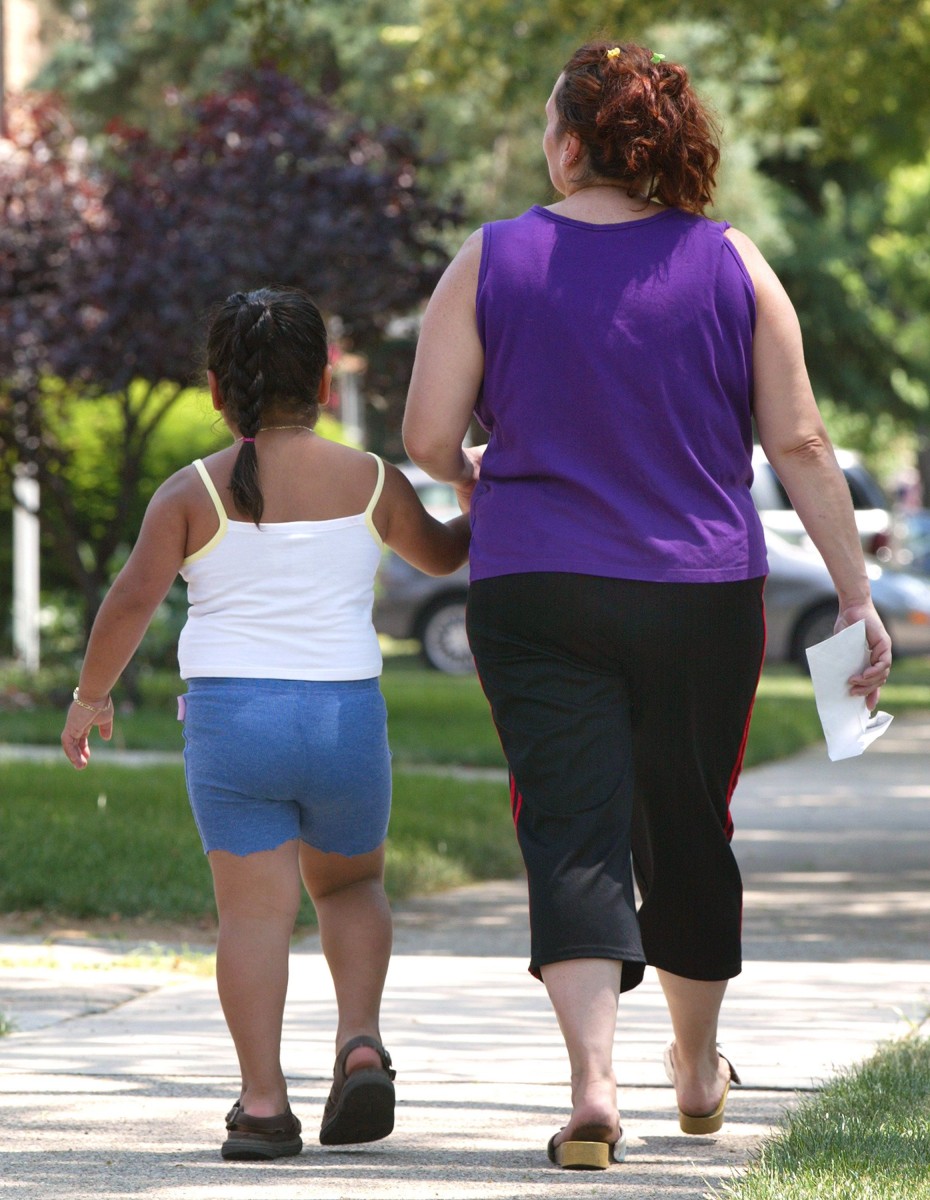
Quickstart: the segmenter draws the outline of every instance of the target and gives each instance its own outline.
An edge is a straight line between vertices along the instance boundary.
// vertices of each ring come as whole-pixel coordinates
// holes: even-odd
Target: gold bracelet
[[[93,712],[103,711],[107,707],[110,702],[109,694],[101,704],[90,704],[80,699],[79,694],[79,686],[74,689],[72,698],[74,703],[87,710]]]

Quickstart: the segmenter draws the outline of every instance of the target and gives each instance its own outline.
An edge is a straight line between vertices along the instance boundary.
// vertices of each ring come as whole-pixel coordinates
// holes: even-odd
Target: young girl
[[[153,495],[132,554],[100,607],[61,740],[68,758],[78,770],[88,765],[90,728],[110,739],[114,716],[110,693],[179,571],[188,584],[189,614],[179,642],[179,665],[189,690],[182,700],[187,790],[213,876],[218,913],[217,982],[223,1011],[238,1054],[242,1079],[240,1097],[228,1115],[224,1159],[272,1159],[301,1152],[300,1123],[290,1110],[279,1056],[290,944],[303,881],[318,913],[321,945],[333,977],[338,1011],[334,1080],[319,1135],[324,1144],[366,1143],[389,1135],[394,1121],[394,1070],[380,1039],[379,1010],[393,934],[382,878],[391,789],[385,708],[379,687],[381,656],[371,617],[374,578],[383,542],[426,573],[448,574],[465,562],[470,531],[466,515],[442,524],[427,514],[403,473],[373,456],[321,439],[313,428],[332,381],[324,323],[314,303],[300,290],[274,287],[230,296],[217,310],[208,334],[207,373],[213,401],[237,442],[175,473]],[[466,510],[470,487],[464,487],[459,499]]]

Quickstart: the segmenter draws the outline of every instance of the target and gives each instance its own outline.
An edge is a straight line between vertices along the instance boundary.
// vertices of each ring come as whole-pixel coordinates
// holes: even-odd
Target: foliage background
[[[543,0],[532,6],[510,0],[357,0],[350,21],[340,0],[195,0],[181,12],[170,0],[84,0],[45,0],[46,30],[53,52],[36,85],[63,90],[87,131],[100,130],[117,115],[166,138],[181,119],[182,100],[216,87],[226,70],[267,62],[370,126],[386,121],[416,133],[424,149],[424,180],[439,198],[462,197],[466,220],[446,237],[452,249],[469,226],[516,212],[551,195],[539,146],[542,105],[559,67],[577,43],[597,32],[640,39],[685,62],[722,119],[726,155],[717,212],[756,238],[788,285],[805,327],[810,367],[818,395],[851,412],[887,413],[906,430],[923,429],[930,400],[930,330],[928,326],[930,239],[930,91],[924,86],[930,64],[929,0],[774,0],[763,7],[750,0],[608,0]]]
[[[810,373],[835,440],[860,450],[889,484],[902,464],[916,460],[930,480],[930,24],[930,0],[632,0],[537,0],[355,0],[349,17],[343,0],[115,0],[40,0],[47,59],[34,85],[62,96],[69,126],[59,131],[86,214],[101,203],[98,168],[160,170],[158,155],[203,154],[210,143],[189,126],[192,113],[205,130],[216,114],[203,97],[230,95],[230,78],[256,79],[269,70],[293,81],[357,139],[371,138],[373,146],[408,145],[428,225],[428,271],[390,307],[366,343],[369,422],[375,446],[399,457],[398,425],[417,309],[438,269],[472,227],[552,197],[540,148],[543,103],[562,62],[579,42],[595,34],[640,40],[683,62],[720,118],[725,158],[714,215],[741,227],[757,241],[783,279],[802,318]],[[83,529],[99,528],[110,484],[85,488],[108,455],[99,448],[110,401],[66,455]],[[170,425],[146,447],[135,491],[140,506],[161,474],[192,456],[180,443],[210,436]],[[252,231],[263,201],[260,175],[224,230],[219,250],[234,261],[263,240]],[[135,498],[120,515],[126,527],[84,590],[99,591],[125,554],[138,514]],[[391,278],[388,254],[363,273],[354,259],[335,268],[345,293]],[[7,578],[9,491],[0,486],[0,569]],[[107,390],[99,362],[70,372],[97,398]],[[72,208],[56,215],[62,246],[80,239]],[[71,392],[59,412],[86,412],[82,392]],[[45,422],[47,435],[75,428],[63,414]],[[14,456],[4,443],[0,418],[0,471],[10,471]],[[392,269],[396,280],[418,259],[413,229],[413,252]],[[156,385],[168,370],[160,363],[145,378]],[[254,273],[262,259],[253,254],[242,265]],[[235,243],[236,220],[251,232]],[[83,534],[84,554],[93,553],[93,537]],[[111,345],[118,346],[125,330],[117,323]],[[154,319],[174,318],[166,307]]]

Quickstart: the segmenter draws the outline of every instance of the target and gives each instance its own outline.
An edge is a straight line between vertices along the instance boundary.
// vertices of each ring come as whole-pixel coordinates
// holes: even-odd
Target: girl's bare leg
[[[213,875],[219,921],[216,976],[221,1005],[238,1055],[242,1080],[241,1104],[247,1114],[258,1117],[278,1115],[287,1107],[287,1088],[280,1061],[281,1034],[288,979],[289,947],[301,895],[297,842],[292,840],[275,849],[242,856],[223,851],[211,851],[209,859]]]
[[[349,857],[333,853],[324,853],[301,842],[300,849],[300,866],[305,885],[317,911],[322,949],[333,977],[338,1013],[335,1052],[354,1036],[367,1035],[380,1042],[380,1006],[392,945],[392,920],[383,884],[384,846],[366,854]],[[347,1072],[363,1067],[381,1067],[380,1058],[372,1048],[358,1046],[349,1056],[346,1064]]]

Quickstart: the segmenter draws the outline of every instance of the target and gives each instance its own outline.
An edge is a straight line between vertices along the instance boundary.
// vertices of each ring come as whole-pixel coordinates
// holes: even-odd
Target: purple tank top
[[[729,226],[671,208],[622,225],[592,225],[563,217],[536,206],[518,218],[484,226],[476,318],[485,353],[485,373],[475,414],[490,436],[472,503],[471,578],[476,579],[523,572],[560,571],[657,582],[729,582],[766,574],[764,534],[751,497],[753,287],[742,260],[723,232]]]

